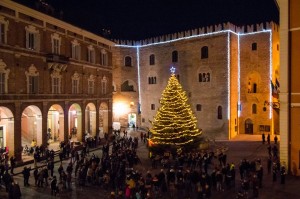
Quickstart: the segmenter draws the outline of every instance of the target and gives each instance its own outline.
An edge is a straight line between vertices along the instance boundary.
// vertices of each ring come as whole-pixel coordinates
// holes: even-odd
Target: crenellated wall
[[[216,33],[222,31],[231,31],[235,33],[253,33],[257,32],[274,28],[278,33],[279,26],[276,23],[272,22],[268,22],[257,24],[247,25],[241,26],[237,26],[229,22],[226,23],[220,24],[203,27],[202,27],[195,29],[188,30],[175,33],[163,35],[155,37],[147,38],[143,40],[133,41],[135,40],[114,40],[115,43],[119,45],[138,46],[142,46],[149,45],[161,42],[168,42],[180,39],[184,39],[186,38],[208,33]]]

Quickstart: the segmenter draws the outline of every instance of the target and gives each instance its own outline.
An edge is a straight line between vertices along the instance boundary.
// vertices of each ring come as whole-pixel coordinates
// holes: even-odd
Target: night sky
[[[167,34],[225,22],[231,22],[237,25],[261,23],[261,22],[272,21],[279,23],[279,12],[276,4],[276,0],[43,0],[53,7],[57,16],[60,11],[63,11],[63,20],[99,35],[103,33],[102,29],[107,29],[111,30],[110,38],[115,39],[129,39],[135,40],[144,39],[149,37]],[[38,0],[14,0],[20,3],[35,8],[35,2]]]

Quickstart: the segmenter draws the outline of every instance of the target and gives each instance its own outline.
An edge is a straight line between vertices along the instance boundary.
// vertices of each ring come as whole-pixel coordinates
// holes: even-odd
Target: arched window
[[[150,60],[150,65],[155,65],[155,55],[153,54],[151,54],[149,58],[150,58],[149,62]]]
[[[126,56],[125,59],[125,66],[127,67],[131,67],[132,65],[132,60],[130,56]]]
[[[178,51],[173,51],[172,54],[172,62],[174,63],[178,62]]]
[[[210,73],[207,73],[206,76],[206,82],[210,82]]]
[[[253,93],[257,93],[257,84],[255,83],[253,83]]]
[[[252,114],[257,114],[257,105],[256,104],[252,104]]]
[[[202,82],[202,73],[199,73],[199,82]]]
[[[218,117],[216,118],[221,119],[222,119],[222,106],[218,106]]]
[[[201,59],[205,59],[208,58],[208,48],[209,47],[205,46],[201,48]]]
[[[257,49],[257,43],[252,43],[252,51],[256,51]]]
[[[202,73],[202,82],[206,82],[206,73]]]
[[[126,82],[125,80],[121,86],[121,92],[134,92],[135,90],[133,85],[131,85],[131,84],[127,79]]]

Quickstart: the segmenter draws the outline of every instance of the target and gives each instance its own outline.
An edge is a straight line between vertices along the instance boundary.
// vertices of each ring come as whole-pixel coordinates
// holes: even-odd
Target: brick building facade
[[[38,145],[66,140],[70,137],[75,140],[82,141],[87,133],[91,136],[99,136],[99,133],[108,132],[111,127],[112,121],[112,55],[111,48],[114,43],[101,37],[76,27],[57,19],[8,0],[0,1],[0,29],[1,33],[0,46],[0,147],[8,147],[10,155],[14,154],[20,160],[23,146],[30,145],[32,140],[36,141]]]

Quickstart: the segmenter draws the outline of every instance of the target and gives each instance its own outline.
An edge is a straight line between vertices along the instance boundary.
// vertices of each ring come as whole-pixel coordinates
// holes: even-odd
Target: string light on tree
[[[187,103],[188,99],[186,93],[178,81],[174,73],[176,69],[172,66],[170,69],[171,73],[168,83],[162,94],[160,101],[161,106],[158,110],[152,122],[152,129],[150,130],[152,134],[151,141],[152,145],[156,147],[170,147],[175,146],[179,148],[194,144],[199,138],[202,133],[202,131],[197,128],[197,120],[193,113],[189,104]]]

